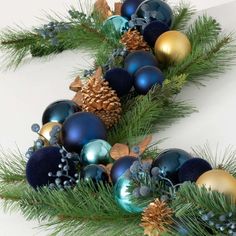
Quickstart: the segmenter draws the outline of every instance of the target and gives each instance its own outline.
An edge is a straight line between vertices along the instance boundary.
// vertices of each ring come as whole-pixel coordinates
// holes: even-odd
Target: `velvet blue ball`
[[[173,12],[169,5],[164,1],[162,0],[146,0],[140,4],[136,12],[137,17],[147,19],[150,21],[154,21],[157,20],[162,22],[168,26],[169,27],[171,27],[173,20]]]
[[[113,184],[115,184],[119,178],[120,177],[130,168],[133,163],[133,162],[137,160],[138,159],[133,157],[127,156],[125,156],[115,161],[113,165],[110,173]]]
[[[212,166],[205,160],[200,158],[194,158],[187,161],[183,164],[179,170],[178,177],[179,175],[179,180],[181,183],[187,181],[196,182],[199,177],[204,173],[208,171],[212,170]]]
[[[115,68],[106,72],[105,76],[104,77],[105,80],[108,81],[109,85],[112,89],[116,91],[117,95],[120,97],[124,95],[128,94],[133,85],[133,79],[129,73],[125,70],[121,68]]]
[[[86,112],[79,112],[69,117],[64,123],[62,127],[61,136],[62,145],[66,148],[67,151],[72,152],[80,153],[83,146],[92,140],[97,139],[99,139],[106,140],[107,136],[106,128],[104,124],[101,119],[92,113]]]
[[[156,20],[151,22],[144,28],[143,35],[144,39],[149,45],[149,46],[153,48],[155,45],[156,40],[160,37],[159,36],[167,31],[169,31],[169,27],[164,23]]]
[[[135,89],[138,94],[146,95],[148,92],[153,86],[158,84],[161,85],[164,80],[164,76],[162,72],[156,67],[152,66],[145,66],[140,69],[135,73],[134,86]]]
[[[183,150],[179,149],[170,149],[161,153],[154,161],[152,165],[152,168],[157,167],[159,168],[161,176],[162,176],[170,180],[174,184],[179,184],[180,182],[178,175],[179,171],[179,170],[183,164],[187,161],[193,157],[190,154]]]
[[[125,0],[123,4],[122,3],[121,12],[121,16],[128,18],[126,19],[131,19],[131,17],[136,11],[139,6],[144,0]]]
[[[53,176],[50,177],[48,174],[51,172],[55,175],[59,169],[58,166],[62,163],[61,159],[62,157],[60,152],[60,148],[56,147],[45,147],[35,152],[34,152],[28,161],[26,167],[26,176],[27,180],[32,187],[36,189],[36,188],[45,186],[49,186],[50,184],[54,184],[57,177]],[[76,168],[74,163],[73,162],[68,160],[69,168],[69,175],[73,177],[76,173]],[[64,177],[60,180],[65,181],[69,179],[66,177]]]
[[[81,111],[81,108],[74,102],[70,100],[59,100],[61,101],[57,101],[49,105],[45,110],[43,114],[42,121],[43,124],[45,124],[49,122],[57,122],[62,124],[65,120],[67,118],[73,114],[77,112]]]
[[[137,51],[130,53],[125,59],[124,64],[124,68],[129,72],[132,77],[137,71],[138,70],[144,66],[156,66],[157,68],[157,61],[153,54],[149,52],[143,51]]]

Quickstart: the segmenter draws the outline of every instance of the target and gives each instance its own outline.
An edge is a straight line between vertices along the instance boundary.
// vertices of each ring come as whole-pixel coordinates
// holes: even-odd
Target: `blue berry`
[[[38,133],[40,129],[40,126],[36,123],[31,126],[31,130],[36,133]]]
[[[151,191],[149,187],[147,186],[141,186],[140,188],[140,192],[141,196],[146,197],[150,194]]]

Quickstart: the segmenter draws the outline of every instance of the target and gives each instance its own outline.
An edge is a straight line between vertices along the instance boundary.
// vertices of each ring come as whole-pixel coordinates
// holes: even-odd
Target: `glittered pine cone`
[[[121,39],[121,43],[125,46],[127,50],[131,52],[139,50],[150,51],[150,48],[146,41],[144,39],[140,32],[136,30],[131,30],[131,29],[123,35]]]

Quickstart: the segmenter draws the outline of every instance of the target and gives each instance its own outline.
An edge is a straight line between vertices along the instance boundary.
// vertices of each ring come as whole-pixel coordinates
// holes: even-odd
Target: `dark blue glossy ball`
[[[56,174],[59,169],[59,164],[62,164],[61,158],[62,158],[60,151],[60,148],[56,147],[45,147],[41,149],[32,154],[32,155],[28,161],[26,167],[26,176],[27,180],[32,187],[36,189],[36,188],[45,186],[49,186],[50,184],[54,184],[57,177],[53,176],[50,177],[49,174],[50,172],[56,175]],[[76,169],[75,165],[72,161],[68,161],[69,167],[69,175],[73,177],[76,173]],[[65,181],[69,179],[67,177],[63,177],[60,181]]]
[[[125,156],[115,161],[113,165],[110,173],[113,184],[115,184],[119,178],[120,177],[130,168],[133,163],[133,162],[137,160],[138,159],[133,157],[127,156]]]
[[[127,18],[127,19],[131,19],[131,17],[136,11],[139,6],[144,0],[125,0],[123,4],[122,3],[121,12],[121,16]]]
[[[161,85],[164,80],[164,76],[162,72],[156,67],[152,66],[145,66],[140,69],[135,73],[134,86],[135,89],[138,94],[142,94],[143,95],[147,94],[150,89],[155,85]]]
[[[106,140],[107,136],[106,128],[104,124],[100,118],[93,114],[88,112],[79,112],[69,117],[64,123],[62,127],[61,136],[62,145],[66,148],[67,151],[72,152],[80,153],[83,146],[89,142],[94,139],[99,139]]]
[[[179,149],[170,149],[161,153],[154,161],[152,165],[152,168],[157,167],[160,169],[160,173],[163,177],[167,178],[172,181],[173,184],[178,184],[180,183],[178,175],[179,171],[179,170],[183,164],[187,161],[193,157],[190,154],[183,150]]]
[[[143,51],[137,51],[130,53],[125,59],[124,64],[124,68],[129,72],[132,77],[137,71],[138,70],[144,66],[158,66],[157,61],[153,54],[149,52]]]
[[[181,183],[187,181],[196,182],[199,177],[204,173],[208,171],[212,170],[212,166],[206,160],[199,158],[194,158],[185,162],[181,167],[178,174],[179,178],[179,179]]]
[[[144,40],[148,43],[150,47],[154,47],[155,45],[156,40],[160,37],[159,36],[167,31],[169,31],[169,27],[164,23],[156,20],[149,23],[144,29],[143,34]]]
[[[146,0],[140,4],[136,12],[137,17],[142,18],[148,19],[150,21],[158,20],[164,23],[169,27],[171,27],[173,20],[173,14],[172,10],[168,4],[165,1],[161,0]]]
[[[133,85],[133,79],[131,75],[125,70],[121,68],[115,68],[106,72],[104,79],[109,82],[109,86],[114,90],[115,90],[118,96],[120,97],[124,95],[128,94]]]
[[[70,100],[59,100],[61,101],[57,101],[49,105],[45,110],[43,114],[42,121],[43,124],[45,124],[49,122],[57,122],[62,124],[65,120],[67,118],[71,115],[77,112],[81,111],[81,108],[74,102]]]

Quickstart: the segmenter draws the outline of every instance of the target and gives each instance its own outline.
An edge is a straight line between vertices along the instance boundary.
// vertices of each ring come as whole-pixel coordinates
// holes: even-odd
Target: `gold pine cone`
[[[122,37],[121,39],[121,43],[125,46],[127,50],[131,52],[139,50],[150,51],[150,48],[146,41],[144,39],[140,32],[136,30],[131,30],[131,29],[125,33]]]

